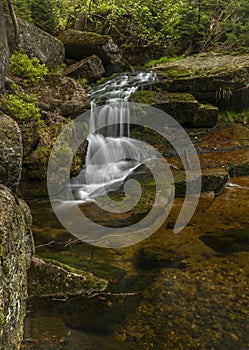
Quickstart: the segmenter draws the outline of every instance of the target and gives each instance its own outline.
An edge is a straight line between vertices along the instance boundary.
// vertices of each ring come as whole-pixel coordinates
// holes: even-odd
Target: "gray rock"
[[[64,69],[62,74],[68,76],[75,78],[81,78],[81,77],[85,78],[90,82],[94,81],[102,77],[105,72],[105,70],[102,64],[100,59],[95,55],[91,56],[74,64]]]
[[[42,63],[46,64],[49,68],[53,68],[59,65],[64,62],[65,56],[65,51],[64,46],[61,41],[37,27],[23,20],[19,19],[18,20],[20,31],[18,46],[19,49],[23,49],[29,57],[37,57]],[[9,17],[7,18],[8,28],[8,40],[10,49],[13,51],[14,34],[12,25]]]
[[[218,108],[211,105],[201,104],[194,98],[194,96],[188,93],[169,93],[165,91],[153,91],[143,90],[134,93],[131,97],[132,100],[138,102],[142,103],[146,103],[158,108],[164,111],[173,117],[177,121],[182,125],[188,127],[211,127],[215,125],[217,121],[218,115]]]
[[[232,55],[209,52],[196,55],[190,56],[178,61],[167,62],[156,65],[153,69],[160,73],[164,79],[157,84],[159,88],[171,92],[188,92],[193,94],[196,99],[202,103],[210,103],[222,109],[233,109],[239,111],[249,109],[249,54]]]
[[[100,58],[105,69],[105,75],[109,76],[116,72],[120,72],[124,70],[126,66],[124,62],[121,54],[117,45],[113,42],[112,38],[108,35],[101,35],[91,32],[83,32],[73,29],[68,30],[59,35],[60,40],[64,43],[66,51],[66,58],[72,59],[81,60],[88,57],[92,55],[96,55]]]
[[[21,174],[22,162],[22,153],[23,155],[22,143],[21,132],[17,124],[13,119],[6,115],[0,113],[0,182],[9,187],[12,191],[16,191],[20,178]]]
[[[29,268],[34,248],[31,229],[31,217],[29,209],[24,201],[20,200],[11,193],[7,187],[0,185],[0,277],[0,346],[1,350],[19,349],[20,347],[23,335],[23,324],[26,311],[27,285],[27,268]]]
[[[78,82],[73,79],[69,77],[62,77],[58,75],[50,75],[42,82],[30,88],[29,92],[36,94],[38,98],[38,105],[41,110],[52,112],[55,112],[60,115],[66,117],[75,117],[89,109],[90,109],[90,104],[89,99],[84,89]]]
[[[6,75],[9,61],[9,52],[8,43],[7,39],[5,22],[3,5],[3,1],[0,1],[0,91],[1,93],[4,87],[5,75]]]

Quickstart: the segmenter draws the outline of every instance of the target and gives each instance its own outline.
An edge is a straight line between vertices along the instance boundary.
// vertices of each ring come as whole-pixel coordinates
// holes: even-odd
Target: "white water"
[[[83,203],[94,200],[94,198],[111,190],[117,190],[127,177],[130,174],[147,159],[156,157],[156,153],[149,149],[144,142],[130,138],[130,121],[128,101],[131,94],[145,84],[148,85],[158,79],[154,72],[135,72],[120,75],[89,92],[92,107],[89,127],[88,144],[88,148],[86,156],[85,167],[77,177],[72,179],[71,184],[75,199]],[[97,116],[95,113],[95,106],[103,106],[98,111]],[[103,129],[99,129],[103,124],[108,126]]]

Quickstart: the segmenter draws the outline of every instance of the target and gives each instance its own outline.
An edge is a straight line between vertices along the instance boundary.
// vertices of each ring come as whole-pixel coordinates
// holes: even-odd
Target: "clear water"
[[[43,350],[65,349],[69,350],[156,349],[197,349],[221,349],[245,350],[249,348],[249,326],[248,322],[249,298],[249,274],[248,270],[249,252],[249,223],[248,219],[249,201],[249,177],[234,179],[231,185],[219,196],[214,199],[211,194],[203,197],[195,214],[188,226],[179,234],[173,234],[172,225],[182,204],[182,199],[176,199],[170,216],[163,226],[149,239],[135,246],[121,249],[103,249],[76,242],[60,225],[49,208],[48,201],[34,201],[30,203],[34,217],[34,229],[37,252],[43,256],[52,257],[77,267],[85,268],[110,281],[110,294],[104,294],[90,299],[80,298],[73,298],[66,300],[29,299],[24,349]],[[51,245],[41,246],[52,241]]]

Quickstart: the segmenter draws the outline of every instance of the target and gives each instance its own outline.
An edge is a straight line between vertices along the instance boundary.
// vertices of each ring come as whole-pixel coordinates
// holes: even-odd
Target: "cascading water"
[[[130,113],[128,100],[132,93],[144,85],[150,85],[158,79],[156,73],[152,72],[133,72],[120,75],[89,91],[89,96],[91,100],[91,113],[89,125],[88,147],[85,164],[84,168],[78,176],[72,179],[71,184],[75,198],[83,202],[94,200],[95,197],[109,191],[118,189],[127,176],[146,160],[157,156],[151,149],[147,149],[145,142],[130,138]],[[109,125],[106,128],[100,128],[103,124]],[[97,106],[100,106],[97,113],[95,112]]]

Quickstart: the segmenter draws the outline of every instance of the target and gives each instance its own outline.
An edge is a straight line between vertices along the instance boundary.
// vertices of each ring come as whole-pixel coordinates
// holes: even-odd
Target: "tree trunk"
[[[7,38],[5,20],[4,15],[4,11],[3,0],[0,0],[0,93],[3,92],[4,86],[5,77],[7,72],[9,61],[9,56],[10,56]]]

